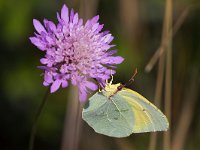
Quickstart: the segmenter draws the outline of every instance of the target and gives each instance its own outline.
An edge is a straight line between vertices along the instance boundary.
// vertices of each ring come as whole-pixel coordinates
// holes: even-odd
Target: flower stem
[[[79,147],[80,136],[82,124],[81,120],[81,116],[82,112],[81,114],[82,106],[80,103],[80,101],[78,101],[77,111],[76,118],[76,123],[75,121],[76,124],[75,129],[75,133],[73,147],[74,150],[78,150],[79,149],[78,145]]]
[[[79,137],[76,138],[76,136],[79,132],[79,129],[76,129],[79,127],[78,123],[79,123],[78,119],[82,120],[81,119],[81,116],[79,119],[79,111],[77,111],[81,108],[79,108],[78,93],[78,88],[72,86],[70,89],[70,94],[68,99],[66,111],[64,125],[63,136],[61,146],[61,150],[77,150],[76,147],[78,144]]]
[[[46,104],[49,91],[49,87],[47,90],[48,91],[46,91],[41,103],[37,111],[33,122],[30,136],[29,143],[29,149],[27,150],[33,150],[34,148],[35,133],[36,133],[38,121],[41,115],[41,113],[44,108],[45,104]]]

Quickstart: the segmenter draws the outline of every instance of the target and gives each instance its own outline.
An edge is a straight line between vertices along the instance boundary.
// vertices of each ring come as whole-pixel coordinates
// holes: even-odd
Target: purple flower
[[[105,80],[110,78],[111,70],[113,74],[115,73],[113,69],[114,69],[116,64],[120,64],[124,59],[119,56],[111,56],[117,52],[116,50],[108,50],[115,45],[110,44],[114,37],[107,31],[105,32],[101,32],[103,25],[98,23],[99,17],[100,16],[96,16],[89,20],[84,24],[82,19],[78,18],[78,13],[75,13],[73,9],[69,11],[66,5],[63,5],[61,12],[61,14],[57,13],[58,24],[56,25],[51,21],[44,19],[44,26],[37,20],[33,18],[33,24],[37,32],[34,37],[30,37],[31,42],[41,50],[45,52],[44,58],[40,58],[40,62],[44,65],[39,67],[39,68],[44,70],[44,79],[43,86],[51,86],[50,91],[52,93],[56,91],[61,87],[66,88],[70,80],[73,85],[79,86],[79,97],[80,101],[85,101],[87,97],[88,90],[96,91],[98,87],[91,79],[96,79],[99,83],[101,85],[105,83]]]

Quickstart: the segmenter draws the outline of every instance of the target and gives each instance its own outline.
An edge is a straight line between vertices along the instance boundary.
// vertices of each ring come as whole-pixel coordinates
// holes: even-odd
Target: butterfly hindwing
[[[118,95],[113,96],[111,99],[109,99],[100,93],[97,93],[91,97],[86,105],[88,107],[83,109],[82,118],[98,133],[100,133],[108,136],[117,137],[124,137],[128,136],[133,132],[132,127],[133,129],[133,120],[132,109],[129,104],[125,101]],[[99,106],[98,108],[94,108],[93,106],[96,102],[100,103],[99,101],[103,102]]]

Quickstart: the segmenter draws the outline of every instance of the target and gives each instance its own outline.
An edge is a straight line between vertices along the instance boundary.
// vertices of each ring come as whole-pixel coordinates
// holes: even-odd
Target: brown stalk
[[[82,118],[81,120],[82,112],[82,105],[78,100],[77,114],[75,123],[76,123],[74,139],[74,143],[73,146],[74,148],[72,149],[77,150],[79,149],[79,144],[81,135],[82,127]]]
[[[157,107],[160,107],[161,100],[163,87],[164,73],[164,67],[165,57],[163,54],[159,59],[159,63],[157,75],[156,88],[154,102]],[[150,137],[150,141],[149,150],[154,150],[156,149],[157,141],[157,135],[158,137],[157,133],[151,133]]]
[[[173,9],[172,0],[166,0],[166,8],[165,12],[166,22],[165,21],[166,27],[166,41],[169,37],[169,41],[168,44],[166,48],[166,68],[165,77],[166,75],[165,82],[165,115],[167,116],[169,123],[170,126],[171,122],[171,100],[172,80],[172,27]],[[167,132],[164,132],[163,149],[164,150],[170,150],[171,148],[171,134],[170,127]]]
[[[120,10],[119,8],[121,24],[122,28],[122,32],[126,38],[131,40],[132,41],[127,41],[131,43],[136,41],[137,39],[138,41],[138,36],[140,31],[141,23],[140,25],[139,10],[139,5],[140,1],[138,0],[120,0],[119,3]]]
[[[79,103],[78,96],[78,89],[76,87],[72,87],[71,85],[70,90],[70,96],[69,96],[66,108],[67,108],[66,111],[64,123],[64,130],[63,134],[61,150],[76,150],[75,148],[78,143],[75,136],[76,136],[76,125],[77,121],[78,111],[76,111],[80,109],[78,103]]]
[[[90,19],[96,14],[99,1],[100,0],[79,0],[80,6],[80,11],[79,11],[82,18],[83,16],[84,20]]]
[[[154,54],[146,66],[145,69],[146,72],[150,72],[155,65],[158,60],[160,57],[164,52],[170,41],[170,37],[167,37],[165,41],[161,43],[159,47]],[[191,9],[195,7],[192,5],[184,9],[177,21],[175,23],[173,27],[174,28],[172,28],[170,29],[171,31],[169,32],[172,32],[172,29],[173,29],[173,31],[172,36],[174,37],[177,32],[180,28],[182,24],[183,24]]]
[[[172,150],[180,150],[184,149],[184,147],[187,136],[192,119],[193,115],[194,115],[194,111],[193,111],[195,107],[196,102],[198,98],[199,86],[198,82],[199,78],[199,69],[197,69],[194,67],[192,71],[190,81],[188,85],[189,88],[185,89],[186,91],[184,108],[183,106],[182,110],[181,115],[177,126],[174,134],[174,138],[172,142]]]
[[[115,141],[119,150],[135,150],[135,149],[131,143],[127,140],[125,139],[117,139],[116,137]]]
[[[165,55],[160,55],[159,58],[159,60],[157,76],[156,86],[155,95],[154,101],[156,106],[159,107],[160,107],[161,103],[162,92],[163,90],[164,72],[165,60]],[[155,150],[157,145],[157,135],[158,137],[157,133],[151,133],[150,140],[149,150]],[[166,36],[166,16],[163,21],[163,27],[162,32],[161,45],[165,44]],[[161,53],[162,49],[158,49],[158,52]]]

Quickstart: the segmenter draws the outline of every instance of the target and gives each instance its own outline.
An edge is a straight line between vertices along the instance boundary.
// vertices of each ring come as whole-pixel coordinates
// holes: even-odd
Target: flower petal
[[[78,25],[79,27],[82,26],[83,22],[83,19],[79,19]]]
[[[43,32],[46,32],[45,28],[43,26],[40,22],[41,21],[39,21],[35,19],[33,19],[33,24],[36,30],[40,35],[42,31]]]
[[[110,76],[111,75],[115,74],[117,72],[115,70],[109,69],[110,70],[106,70],[105,73]]]
[[[60,15],[57,11],[57,18],[60,24],[62,21],[60,17]],[[59,25],[59,24],[58,23],[58,25]]]
[[[29,38],[31,42],[41,50],[43,51],[46,50],[46,44],[42,41],[39,39],[35,37],[31,37]]]
[[[45,72],[44,79],[47,83],[52,83],[53,82],[52,75],[49,74],[51,73]]]
[[[64,4],[61,10],[61,19],[63,19],[65,23],[68,23],[69,21],[69,12],[68,7]]]
[[[51,86],[50,91],[52,93],[53,93],[58,90],[61,84],[61,80],[56,80],[56,82],[55,80]]]
[[[97,90],[98,88],[98,86],[92,82],[87,81],[85,84],[85,86],[93,91]]]
[[[93,23],[93,24],[97,22],[99,19],[99,15],[96,16],[91,19],[91,23]]]
[[[43,81],[43,85],[45,86],[49,86],[49,83],[45,81]]]
[[[108,55],[112,55],[118,52],[116,51],[118,50],[112,50],[106,53],[107,55],[108,57]]]
[[[74,9],[71,9],[70,16],[70,22],[73,22],[74,13]]]
[[[80,91],[79,94],[79,99],[81,102],[85,102],[87,98],[87,93],[84,91]]]
[[[119,64],[123,62],[124,58],[120,56],[108,56],[110,57],[106,57],[106,58],[101,60],[102,64]]]
[[[76,13],[73,18],[73,24],[77,24],[78,22],[78,13]]]
[[[99,25],[99,23],[95,23],[92,28],[92,32],[96,31],[98,29]]]
[[[62,82],[62,88],[66,88],[68,86],[68,82],[64,80]]]
[[[51,21],[46,20],[48,19],[44,19],[44,22],[45,26],[49,31],[54,32],[56,31],[56,25]]]
[[[104,25],[102,24],[98,26],[97,31],[98,32],[99,32],[103,29]]]
[[[113,39],[114,37],[110,34],[108,34],[104,36],[104,42],[106,43],[110,43]]]
[[[99,73],[98,78],[102,80],[106,80],[110,78],[110,73],[109,75],[107,74],[100,74]]]
[[[49,36],[46,36],[45,38],[48,43],[48,44],[52,45],[56,43],[55,42],[53,38],[54,37]]]

